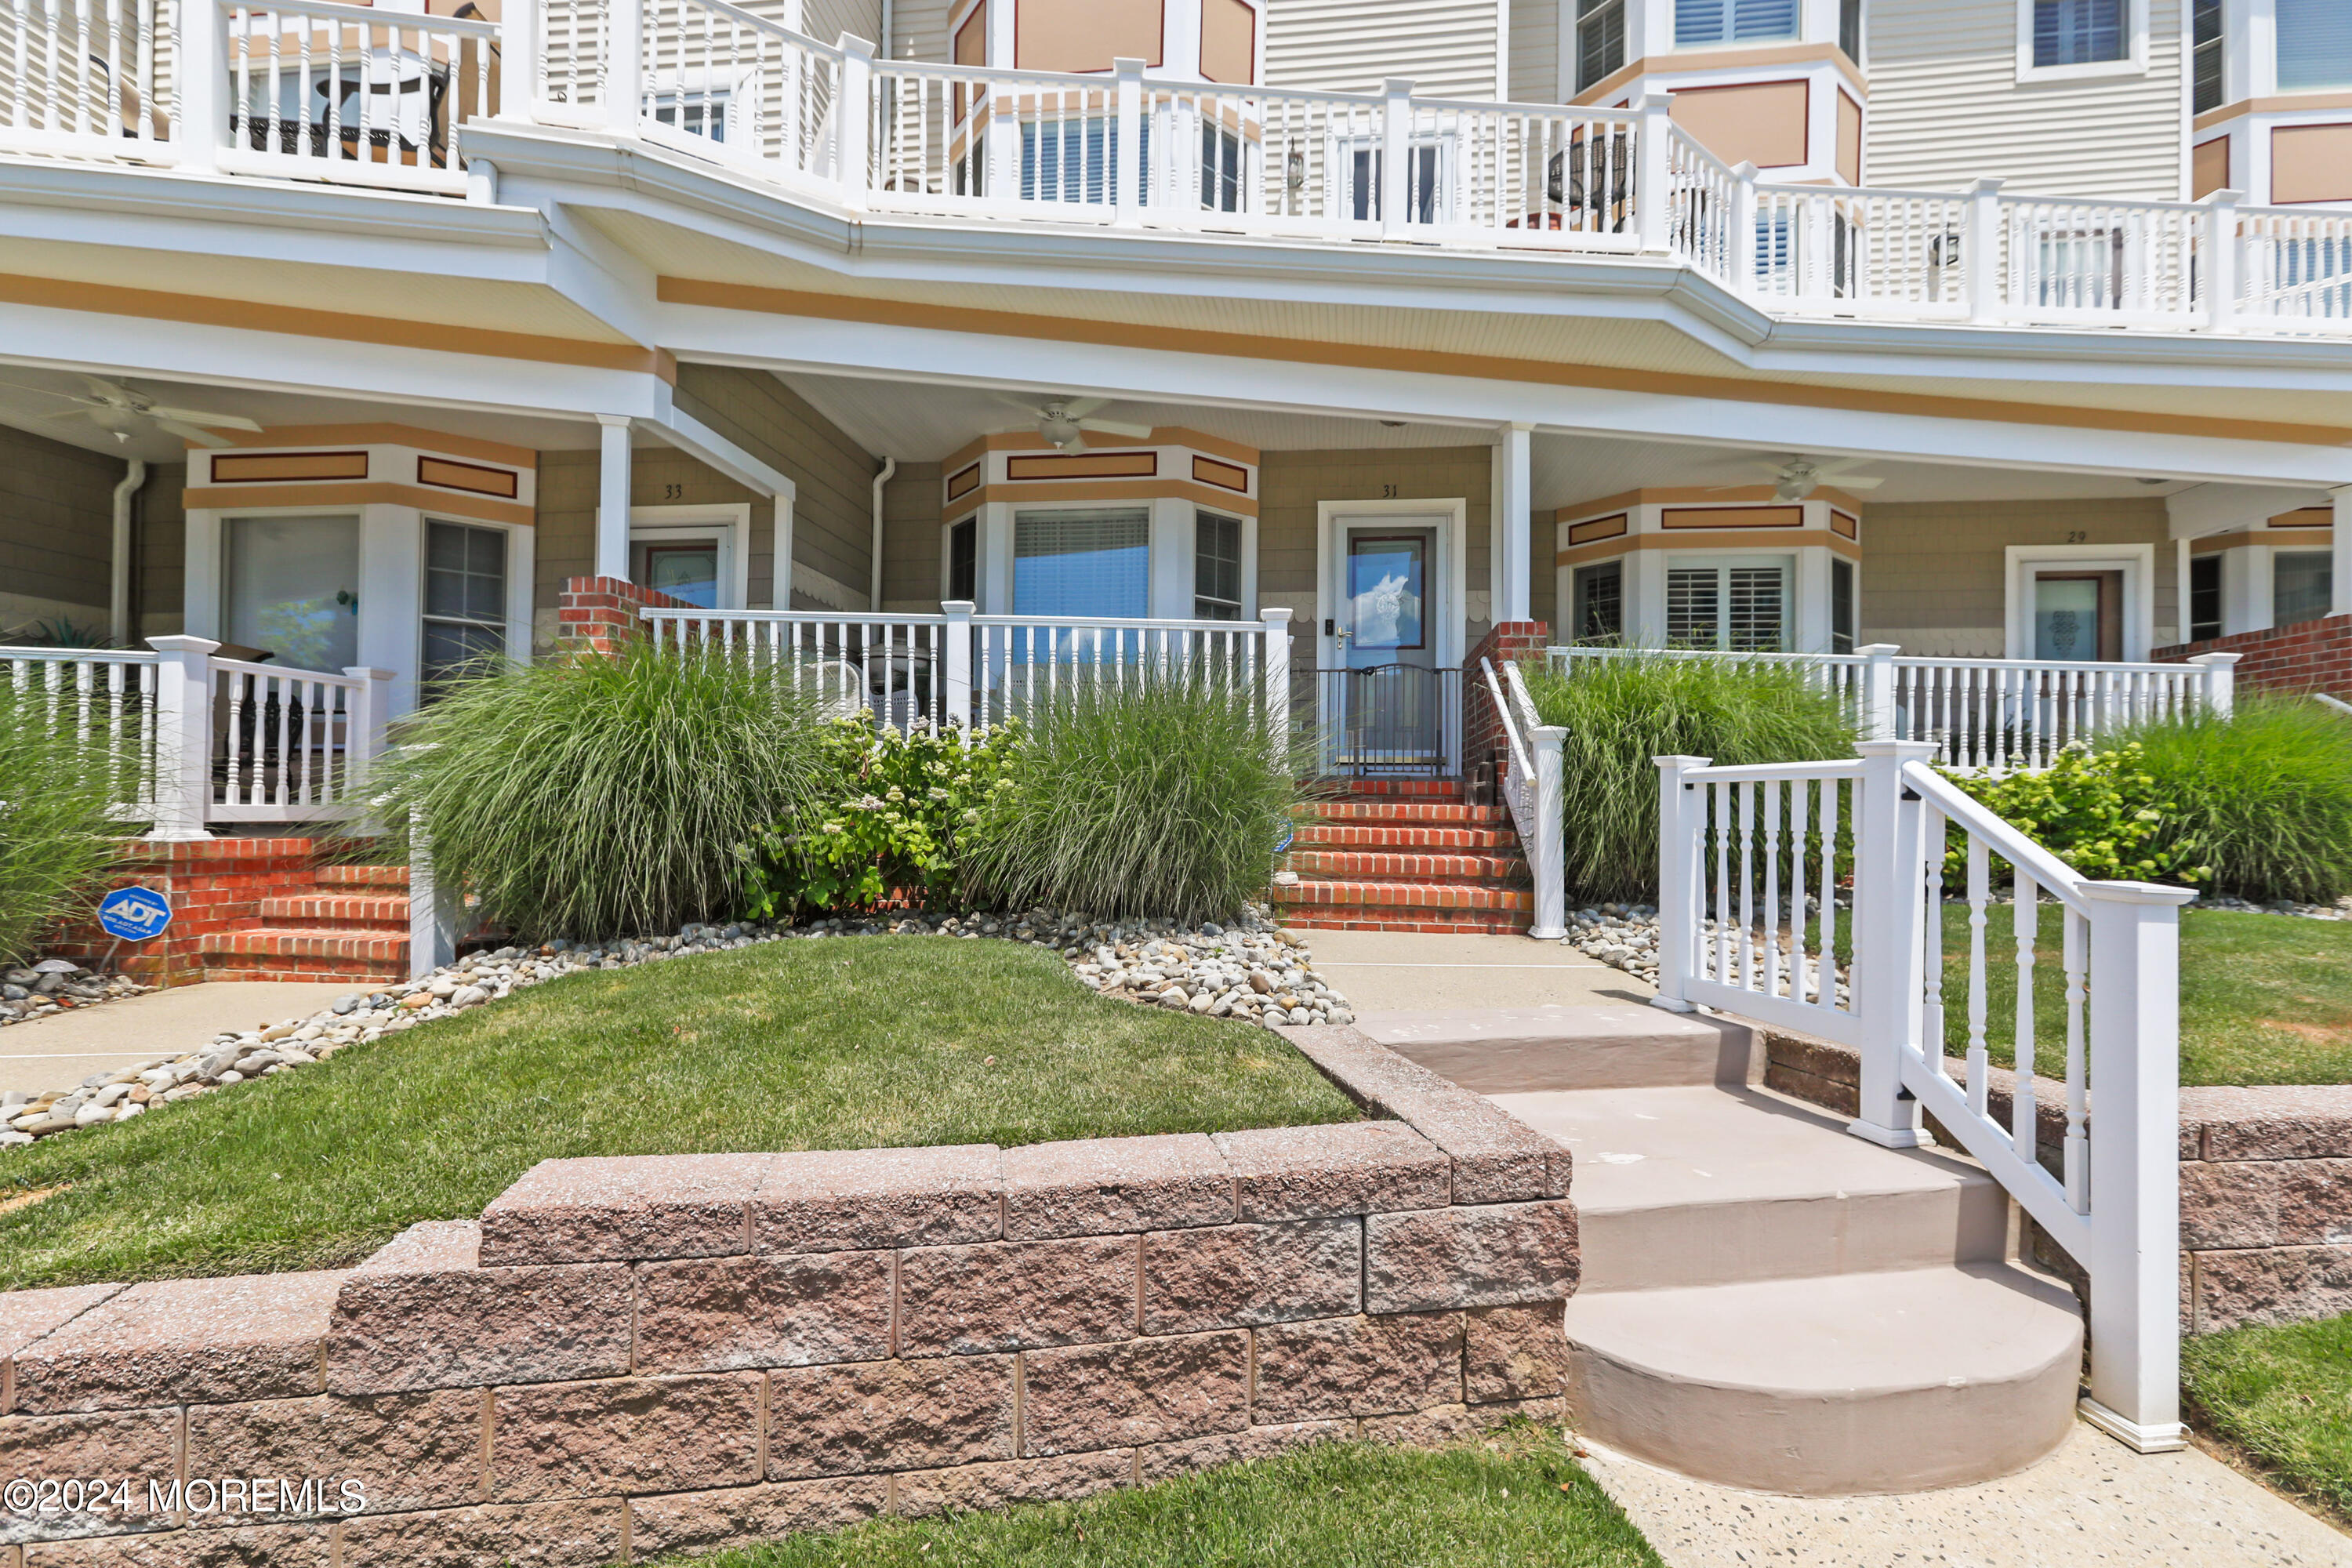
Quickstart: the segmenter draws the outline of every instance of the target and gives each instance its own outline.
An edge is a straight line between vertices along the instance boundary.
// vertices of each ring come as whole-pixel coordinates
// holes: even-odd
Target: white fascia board
[[[740,484],[762,495],[796,500],[796,482],[675,405],[670,385],[657,382],[659,408],[652,423],[663,438]]]
[[[591,417],[599,413],[656,417],[665,384],[653,374],[310,337],[247,329],[0,303],[0,363],[272,391],[299,391],[447,408]]]
[[[2176,385],[2212,393],[2224,386],[2342,393],[2352,390],[2352,338],[2267,339],[2252,336],[2063,327],[1973,327],[1952,323],[1775,321],[1764,342],[1741,356],[1754,369],[1795,374],[1957,378],[2010,383],[2058,382],[2094,385]]]
[[[2294,490],[2254,486],[2210,483],[2192,487],[2168,496],[2168,538],[2179,540],[2265,527],[2269,517],[2304,507],[2330,505],[2330,497],[2325,489]]]
[[[661,340],[685,357],[761,368],[969,385],[977,381],[1010,388],[1048,384],[1087,395],[1465,425],[1528,422],[1544,431],[1685,442],[2110,476],[2161,473],[2182,479],[2305,486],[2352,482],[2352,450],[2230,438],[2014,423],[1593,387],[1560,386],[1409,372],[1084,344],[672,305],[664,307]],[[987,366],[986,377],[943,368]]]

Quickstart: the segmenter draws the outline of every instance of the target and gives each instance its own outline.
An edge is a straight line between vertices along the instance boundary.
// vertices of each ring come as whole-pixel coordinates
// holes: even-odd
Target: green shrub
[[[2158,793],[2171,804],[2157,841],[2185,862],[2210,868],[2213,885],[2254,900],[2332,903],[2352,890],[2352,718],[2302,698],[2252,694],[2240,698],[2229,718],[2205,714],[2131,727],[2114,739],[2136,742]]]
[[[1300,753],[1278,755],[1252,688],[1209,675],[1148,675],[1118,687],[1081,682],[1029,714],[1029,732],[982,822],[983,836],[966,861],[976,889],[1013,908],[1045,905],[1114,917],[1165,917],[1184,921],[1231,918],[1269,887],[1278,841],[1297,802]]]
[[[919,728],[908,734],[876,726],[861,715],[838,719],[820,730],[820,749],[824,763],[824,796],[810,818],[761,834],[744,875],[743,914],[758,920],[785,918],[803,906],[826,910],[870,909],[898,893],[919,893],[931,908],[964,903],[962,855],[978,833],[983,807],[1003,784],[1007,763],[1017,752],[1018,723],[998,726],[977,739],[958,726]]]
[[[1859,731],[1846,701],[1820,689],[1803,668],[1733,659],[1631,656],[1583,661],[1572,676],[1533,664],[1522,668],[1541,722],[1566,730],[1561,752],[1568,885],[1586,900],[1655,898],[1659,773],[1652,759],[1667,754],[1704,755],[1721,764],[1747,764],[1850,758]]]
[[[2096,751],[2073,744],[2058,752],[2047,771],[1992,776],[1946,772],[1950,781],[2085,878],[2200,884],[2210,874],[2206,868],[2189,863],[2178,838],[2167,843],[2161,837],[2167,818],[2177,808],[2146,767],[2140,744],[2129,742]],[[1946,862],[1947,885],[1958,887],[1966,875],[1966,836],[1957,826],[1950,830]]]
[[[127,833],[110,815],[111,795],[104,736],[55,721],[47,692],[18,690],[0,677],[0,962],[31,959],[37,942],[59,923],[89,913],[104,886],[114,841]],[[73,711],[70,694],[63,700],[66,711]]]
[[[799,820],[823,797],[817,710],[793,690],[785,668],[721,649],[659,649],[637,640],[613,657],[583,653],[459,676],[403,729],[401,748],[383,768],[385,825],[398,834],[415,810],[423,816],[436,880],[478,897],[481,920],[526,938],[593,939],[674,931],[685,921],[724,916],[736,906],[744,847],[774,823]]]

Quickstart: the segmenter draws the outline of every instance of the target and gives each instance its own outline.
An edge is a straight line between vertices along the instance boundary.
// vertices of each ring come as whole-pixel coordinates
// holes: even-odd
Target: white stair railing
[[[2084,879],[1936,773],[1929,742],[1864,742],[1859,761],[1717,768],[1700,757],[1661,757],[1659,1005],[1678,1011],[1703,1005],[1852,1045],[1859,1058],[1859,1110],[1848,1131],[1894,1149],[1927,1143],[1923,1111],[1977,1159],[2087,1278],[2092,1364],[2085,1418],[2145,1453],[2182,1447],[2179,1412],[2178,909],[2195,896],[2187,889]],[[1997,1117],[1989,1043],[1996,1025],[1990,982],[2007,965],[2016,997],[2007,1026],[2015,1054],[2008,1117]],[[1946,983],[1947,892],[1966,910],[1959,999]],[[1963,1013],[1964,1077],[1955,1079],[1945,1062],[1948,1016]],[[1993,931],[1996,867],[2007,869],[2011,892],[2005,933]],[[2035,985],[2054,935],[2059,984],[2055,1004]],[[1850,874],[1853,897],[1841,942],[1836,888]],[[1840,946],[1852,950],[1845,993],[1838,991]],[[2063,1129],[2045,1142],[2044,1110]],[[1947,879],[1948,841],[1958,872]]]
[[[1508,759],[1501,790],[1531,873],[1537,907],[1529,936],[1539,940],[1565,937],[1565,833],[1561,747],[1566,730],[1542,724],[1516,662],[1506,662],[1499,681],[1490,659],[1480,658],[1481,673],[1507,738]]]

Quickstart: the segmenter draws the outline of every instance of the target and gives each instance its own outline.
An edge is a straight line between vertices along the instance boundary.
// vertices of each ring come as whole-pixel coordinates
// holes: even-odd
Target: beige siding
[[[1373,92],[1389,78],[1411,79],[1418,95],[1492,100],[1497,88],[1497,0],[1267,0],[1266,85]]]
[[[184,507],[187,465],[151,465],[150,479],[140,495],[135,514],[133,609],[140,637],[179,634],[184,626],[184,584],[186,552],[186,523]]]
[[[810,37],[825,43],[835,43],[845,32],[879,45],[882,8],[879,0],[803,0],[803,31]]]
[[[794,564],[813,568],[852,591],[862,608],[869,582],[872,503],[871,484],[879,463],[780,380],[768,373],[720,366],[680,364],[676,393],[677,405],[793,479],[798,489],[794,515]],[[795,606],[805,596],[795,589]],[[761,597],[755,580],[754,601]]]
[[[1514,102],[1555,103],[1566,101],[1559,77],[1558,52],[1562,0],[1512,0],[1509,15],[1510,22],[1508,73],[1509,98]]]
[[[2016,80],[2018,0],[1874,0],[1868,16],[1870,110],[1864,178],[1873,186],[1955,188],[1984,175],[2005,177],[2015,190],[2035,194],[2169,200],[2180,198],[2183,117],[2179,68],[2180,0],[2149,0],[2148,70],[2141,76],[2021,84]]]
[[[62,617],[82,631],[104,631],[110,596],[111,490],[127,470],[123,460],[36,435],[0,426],[0,630]]]
[[[2161,498],[2040,502],[1960,502],[1871,506],[1864,511],[1860,613],[1863,641],[1898,643],[1906,653],[1995,658],[2005,656],[2007,546],[2067,544],[2155,544],[2155,629],[2158,647],[2170,640],[2167,628],[2178,626],[2175,552],[2168,541],[2168,514]]]
[[[565,579],[591,574],[594,566],[595,517],[601,469],[600,455],[590,450],[539,453],[537,524],[534,547],[535,641],[544,647],[551,638],[560,587]],[[773,518],[772,502],[683,452],[667,447],[645,447],[632,452],[632,507],[752,504],[749,595],[753,605],[771,603],[773,580]]]
[[[940,599],[941,569],[942,467],[937,463],[902,463],[885,489],[884,605],[887,609],[937,614]]]
[[[892,7],[890,57],[941,63],[949,58],[948,29],[950,9],[948,0],[896,0]]]

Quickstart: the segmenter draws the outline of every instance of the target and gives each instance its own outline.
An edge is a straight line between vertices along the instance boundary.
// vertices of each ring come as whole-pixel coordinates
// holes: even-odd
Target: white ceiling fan
[[[92,376],[84,376],[88,395],[9,383],[48,396],[64,398],[81,406],[40,417],[48,420],[88,418],[113,434],[118,442],[128,442],[141,421],[150,422],[161,430],[215,449],[231,445],[216,429],[260,432],[264,426],[245,416],[163,405],[149,395],[122,384]]]
[[[1091,418],[1092,414],[1113,400],[1098,397],[1075,399],[1055,397],[1035,405],[1010,397],[1003,397],[999,400],[1034,417],[1040,436],[1049,444],[1065,453],[1083,446],[1086,432],[1096,432],[1132,441],[1147,440],[1153,431],[1151,426]]]
[[[1793,454],[1783,459],[1760,459],[1746,464],[1771,477],[1775,499],[1781,501],[1803,500],[1824,482],[1849,492],[1865,492],[1879,487],[1885,479],[1857,472],[1867,465],[1868,459],[1848,458],[1823,464],[1801,454]],[[1714,489],[1726,490],[1745,488],[1741,486],[1720,486]]]

